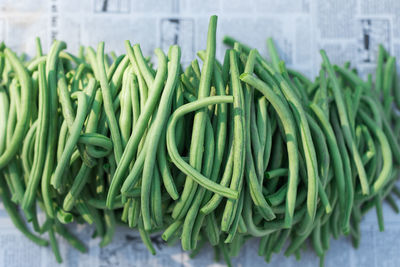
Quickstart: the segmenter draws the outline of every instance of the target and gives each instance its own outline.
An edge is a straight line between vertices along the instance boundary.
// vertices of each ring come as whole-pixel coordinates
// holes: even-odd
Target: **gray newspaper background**
[[[400,58],[400,0],[241,0],[228,1],[218,0],[87,0],[35,0],[0,0],[0,39],[15,50],[35,55],[34,37],[39,36],[46,51],[54,38],[67,41],[69,51],[76,53],[79,45],[96,46],[99,41],[106,41],[106,50],[124,54],[123,40],[129,39],[133,43],[140,43],[145,54],[149,56],[156,47],[167,49],[169,45],[176,43],[182,47],[183,63],[189,63],[195,56],[197,51],[205,48],[208,19],[211,14],[218,14],[218,41],[227,33],[258,49],[262,54],[266,54],[265,39],[270,36],[276,41],[279,51],[289,66],[305,73],[311,77],[316,75],[321,62],[318,50],[324,48],[334,63],[341,64],[351,59],[362,75],[373,72],[376,61],[377,46],[380,42],[394,55]],[[214,263],[212,248],[206,248],[193,260],[177,246],[167,247],[158,234],[152,237],[158,256],[151,256],[139,240],[137,232],[119,228],[111,245],[101,250],[98,246],[99,240],[90,238],[94,228],[86,226],[73,227],[89,248],[88,254],[81,254],[68,246],[63,239],[59,240],[64,262],[61,266],[92,266],[96,267],[119,266],[220,266],[224,263]],[[384,206],[385,232],[379,233],[374,212],[368,213],[361,226],[362,234],[360,248],[354,251],[347,237],[332,242],[326,257],[326,266],[400,266],[400,217]],[[16,267],[21,266],[40,267],[57,266],[49,248],[40,248],[25,239],[13,226],[0,203],[0,266]],[[249,242],[234,261],[235,266],[257,266],[266,264],[262,257],[257,256],[258,240]],[[282,255],[273,255],[271,266],[317,266],[319,260],[311,251],[304,251],[300,263],[294,257],[286,258]],[[217,53],[220,59],[225,48],[219,41]]]

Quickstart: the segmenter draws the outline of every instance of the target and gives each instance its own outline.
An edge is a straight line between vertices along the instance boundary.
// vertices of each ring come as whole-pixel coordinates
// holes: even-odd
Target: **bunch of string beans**
[[[395,60],[380,45],[375,83],[369,75],[365,82],[348,63],[341,67],[332,65],[325,52],[321,51],[322,67],[314,82],[295,71],[287,69],[270,38],[267,43],[269,60],[264,59],[257,51],[228,37],[223,40],[228,46],[222,64],[216,60],[216,15],[210,18],[206,50],[198,52],[202,67],[196,58],[185,70],[180,64],[181,50],[174,44],[167,54],[156,48],[157,68],[143,55],[139,45],[125,41],[126,55],[104,54],[104,43],[100,43],[96,51],[91,47],[81,48],[78,57],[66,52],[65,42],[55,41],[45,56],[38,39],[36,57],[30,60],[19,57],[2,43],[0,51],[0,192],[3,203],[16,227],[35,243],[46,247],[48,241],[39,235],[46,233],[57,260],[62,261],[56,239],[57,233],[80,251],[86,251],[85,245],[64,226],[72,222],[93,224],[101,246],[111,243],[117,222],[138,230],[145,245],[155,255],[150,239],[150,233],[162,232],[162,237],[168,244],[180,239],[183,249],[191,251],[193,257],[208,241],[230,266],[230,257],[237,255],[245,241],[252,237],[260,238],[259,253],[269,262],[272,253],[279,253],[287,243],[285,255],[298,255],[309,239],[322,264],[331,236],[350,235],[356,247],[360,239],[360,222],[363,214],[375,206],[380,230],[383,230],[382,202],[386,201],[398,212],[392,193],[399,196],[400,192],[395,186],[400,160],[400,121],[395,109],[400,107],[400,88],[397,80]],[[46,219],[39,224],[37,208],[44,212]],[[34,234],[25,224],[31,221]]]

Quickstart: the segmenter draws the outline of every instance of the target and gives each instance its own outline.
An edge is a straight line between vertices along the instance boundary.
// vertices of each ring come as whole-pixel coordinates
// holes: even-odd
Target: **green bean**
[[[215,216],[215,212],[213,212],[208,215],[206,215],[205,220],[206,221],[205,226],[205,231],[209,241],[212,246],[216,246],[219,242],[220,236],[220,230]],[[202,213],[201,213],[197,216],[201,216]]]
[[[106,202],[106,200],[104,199],[99,199],[91,198],[87,200],[88,204],[93,207],[99,209],[107,209]],[[115,207],[113,208],[118,209],[123,207],[123,205],[120,197],[117,197],[116,200]]]
[[[66,80],[64,73],[64,70],[63,65],[61,61],[58,61],[57,74],[57,86],[59,93],[59,101],[61,105],[63,116],[64,117],[67,124],[69,130],[71,130],[73,122],[75,117],[74,110],[72,106],[72,104]]]
[[[124,195],[127,192],[132,189],[134,185],[138,182],[138,180],[140,177],[140,173],[142,172],[144,164],[147,148],[148,143],[145,143],[137,158],[124,183],[121,189],[121,193]]]
[[[78,143],[87,145],[86,146],[87,152],[91,157],[99,158],[107,156],[111,151],[112,149],[112,144],[111,140],[107,137],[101,134],[93,133],[83,133],[85,134],[81,134],[78,140]],[[97,150],[96,147],[102,148],[100,149],[102,150]]]
[[[141,237],[142,241],[146,246],[152,255],[155,255],[156,253],[156,252],[153,246],[149,235],[147,231],[145,231],[143,227],[143,223],[142,220],[139,220],[139,226],[138,224],[139,233]]]
[[[233,106],[233,119],[234,123],[233,130],[233,168],[230,189],[240,192],[242,191],[244,171],[246,162],[245,163],[246,155],[246,131],[244,122],[245,116],[245,106],[243,93],[239,77],[239,72],[238,68],[237,55],[234,50],[230,50],[230,65],[232,94],[234,99]],[[233,221],[235,215],[234,212],[237,209],[238,201],[228,200],[225,206],[221,224],[221,229],[224,231],[228,231]]]
[[[84,164],[82,164],[82,166],[79,171],[76,177],[75,178],[71,188],[64,199],[63,205],[63,209],[67,211],[71,211],[76,201],[86,182],[91,170],[89,167]]]
[[[383,213],[382,212],[382,202],[380,197],[379,194],[374,197],[374,201],[376,209],[377,218],[378,218],[379,231],[384,231]]]
[[[330,165],[330,159],[327,142],[322,130],[313,117],[311,117],[308,113],[307,115],[308,119],[312,133],[316,136],[314,137],[315,141],[317,154],[317,158],[319,162],[320,167],[319,169],[321,181],[323,185],[326,185],[329,173]]]
[[[27,183],[28,177],[31,170],[32,165],[31,167],[32,162],[30,158],[30,146],[34,146],[35,140],[36,131],[38,123],[37,119],[31,126],[27,133],[25,138],[24,139],[24,144],[22,148],[21,158],[23,166],[24,172],[27,174],[24,176],[25,182],[26,185]]]
[[[66,239],[69,244],[78,250],[83,253],[87,252],[87,249],[85,245],[78,239],[67,230],[63,225],[56,223],[55,226],[55,231],[59,234],[65,239]]]
[[[57,241],[55,236],[55,232],[53,228],[52,226],[52,228],[48,230],[48,233],[50,241],[50,245],[55,256],[56,260],[58,263],[62,263],[62,257],[61,257]]]
[[[174,110],[184,104],[184,90],[183,86],[181,82],[178,82],[178,86],[175,92],[175,98],[173,103],[172,110]],[[177,140],[181,140],[178,143],[178,151],[182,151],[184,146],[185,140],[185,138],[183,138],[185,131],[185,123],[182,119],[177,125],[176,136]],[[166,149],[165,152],[163,151],[160,153],[166,153]],[[164,145],[161,146],[165,148],[165,142]],[[165,137],[164,140],[165,141]]]
[[[145,80],[141,72],[140,73],[140,68],[137,61],[134,51],[129,41],[125,41],[125,45],[130,63],[131,63],[136,75],[138,79],[139,90],[140,94],[140,103],[141,109],[143,109],[147,100],[148,96],[148,88],[151,88],[151,86],[146,84]],[[137,51],[140,52],[141,54],[141,51]]]
[[[282,203],[284,200],[286,196],[287,192],[288,184],[286,183],[285,185],[281,186],[279,190],[278,190],[272,194],[265,197],[271,205],[276,206]]]
[[[168,241],[176,232],[182,226],[183,222],[184,221],[178,220],[176,220],[165,229],[162,235],[162,239],[165,241]]]
[[[57,143],[57,126],[58,120],[57,111],[58,107],[57,96],[57,86],[56,69],[59,55],[62,50],[66,48],[66,44],[63,42],[55,41],[52,46],[46,60],[46,76],[48,84],[49,94],[49,121],[47,141],[47,149],[41,185],[42,190],[46,190],[48,192],[47,188],[49,188],[50,182],[52,175],[54,167],[54,161],[56,151],[55,147]],[[54,219],[55,214],[53,205],[48,196],[45,196],[43,200],[47,216]]]
[[[379,105],[377,105],[377,107],[381,116],[382,120],[382,127],[385,134],[387,138],[391,148],[392,152],[394,156],[395,163],[398,164],[400,163],[400,146],[397,140],[398,140],[394,134],[394,133],[391,128],[390,124]]]
[[[330,222],[328,219],[326,223],[325,221],[325,224],[321,225],[321,244],[323,248],[325,251],[329,249],[330,245]]]
[[[163,223],[162,198],[161,200],[161,189],[160,174],[157,166],[154,166],[154,180],[151,185],[151,191],[149,192],[151,195],[151,203],[150,203],[152,218],[154,219],[154,223],[156,228],[162,227]],[[142,185],[143,187],[143,183],[142,181]]]
[[[80,198],[77,202],[75,207],[82,218],[83,220],[89,224],[93,224],[94,220],[92,213],[90,210],[88,205]]]
[[[113,58],[113,62],[109,68],[107,72],[107,79],[108,81],[112,80],[112,78],[114,74],[117,70],[119,67],[124,65],[125,61],[128,61],[128,57],[124,55],[121,55],[114,59]]]
[[[190,112],[200,109],[209,105],[224,103],[233,103],[233,96],[215,96],[213,97],[208,97],[182,106],[175,111],[172,115],[168,123],[167,134],[167,146],[169,154],[171,159],[174,163],[179,169],[190,177],[197,183],[209,190],[228,198],[237,199],[238,197],[238,192],[220,185],[214,182],[210,181],[195,169],[183,160],[178,153],[176,146],[175,136],[174,132],[175,126],[179,118]]]
[[[265,172],[265,178],[267,179],[271,179],[279,177],[286,176],[288,175],[288,169],[286,168],[280,168]]]
[[[121,158],[123,150],[122,145],[121,137],[117,122],[115,117],[114,110],[112,106],[112,95],[111,91],[110,86],[107,80],[105,67],[104,64],[104,44],[105,43],[101,42],[98,47],[97,54],[98,74],[97,72],[98,77],[97,77],[100,82],[103,98],[104,104],[104,108],[110,130],[114,148],[114,154],[117,162],[119,162]]]
[[[124,195],[128,197],[135,198],[135,197],[139,197],[140,195],[140,188],[134,188],[133,190],[126,192],[122,195]]]
[[[239,42],[235,39],[229,36],[224,36],[223,41],[223,43],[231,47],[233,47],[235,43],[241,44],[240,45],[241,49],[247,54],[249,53],[251,49],[250,47]]]
[[[59,137],[57,145],[57,160],[59,160],[61,158],[66,142],[68,135],[68,127],[66,121],[63,121],[59,130]]]
[[[272,65],[275,69],[277,71],[281,70],[280,69],[279,65],[280,59],[277,52],[276,48],[272,39],[273,38],[268,38],[267,41],[267,46],[269,53],[269,54],[271,58]]]
[[[45,163],[46,151],[46,144],[47,138],[46,134],[48,130],[49,124],[49,115],[48,90],[46,82],[45,73],[45,66],[43,62],[39,66],[39,109],[38,124],[36,132],[36,136],[35,149],[36,153],[34,158],[33,167],[30,173],[28,182],[26,190],[24,196],[24,198],[21,204],[23,209],[29,209],[32,207],[36,192],[42,175],[43,169]]]
[[[179,198],[179,194],[176,188],[175,182],[173,177],[171,173],[169,164],[167,161],[166,141],[166,130],[162,130],[162,135],[160,139],[160,143],[158,148],[157,159],[158,166],[163,182],[163,184],[166,190],[173,200],[177,200]],[[178,124],[177,127],[178,129]]]
[[[20,172],[20,165],[17,163],[19,162],[15,160],[10,162],[9,163],[7,167],[8,173],[8,177],[10,181],[10,185],[12,186],[13,190],[12,201],[18,204],[22,202],[24,194],[25,188],[24,184],[23,183],[22,176]]]
[[[239,220],[240,220],[243,208],[243,201],[244,197],[242,193],[238,201],[236,215],[229,230],[228,231],[228,235],[224,242],[227,243],[234,243],[234,239],[238,236],[236,235],[239,225]]]
[[[63,224],[67,224],[73,222],[74,220],[74,216],[72,214],[61,209],[56,209],[56,217],[59,222]]]
[[[120,107],[121,111],[119,118],[119,127],[121,131],[122,147],[124,148],[129,138],[131,132],[132,120],[132,115],[131,88],[131,79],[133,72],[129,66],[125,71],[123,77],[122,89],[121,93],[122,95],[120,103]]]
[[[261,183],[263,179],[263,173],[264,173],[269,161],[271,142],[272,135],[270,131],[270,123],[268,114],[267,109],[268,109],[266,97],[258,97],[256,104],[256,126],[258,130],[259,141],[261,146],[262,155],[261,161],[259,165],[258,175]]]
[[[139,117],[140,113],[140,103],[139,92],[139,88],[136,75],[133,72],[128,76],[127,81],[129,85],[130,83],[131,88],[130,93],[131,97],[132,115],[132,128],[134,128]]]
[[[363,156],[363,164],[366,165],[376,154],[375,144],[373,139],[370,133],[365,125],[362,125],[361,128],[362,132],[365,137],[368,149]]]
[[[79,87],[80,87],[79,84],[82,76],[85,70],[85,66],[84,64],[80,64],[76,70],[75,74],[73,75],[71,87],[71,93],[78,91]]]
[[[379,191],[387,182],[390,178],[390,175],[392,171],[392,163],[393,165],[392,155],[389,143],[385,135],[381,129],[370,119],[368,115],[363,112],[365,111],[359,110],[359,114],[371,131],[376,135],[379,140],[384,162],[383,163],[383,167],[378,177],[374,183],[372,187],[371,193],[375,193]]]
[[[133,47],[133,49],[138,66],[138,70],[140,71],[144,78],[146,82],[147,86],[151,88],[153,86],[154,78],[151,70],[142,54],[139,44],[135,44]]]
[[[106,229],[105,233],[99,245],[101,247],[103,247],[107,245],[112,242],[113,237],[115,232],[115,218],[114,211],[110,210],[105,210],[104,213],[104,217]]]
[[[321,241],[321,228],[320,223],[319,221],[316,225],[315,229],[313,230],[311,235],[312,239],[312,242],[314,249],[319,257],[323,257],[324,253],[323,247]]]
[[[140,219],[139,214],[140,216],[140,204],[139,200],[137,200],[133,199],[131,205],[129,209],[128,222],[129,226],[132,227],[137,227],[139,219]]]
[[[336,71],[349,81],[350,81],[351,85],[355,87],[359,85],[363,88],[367,89],[368,87],[367,83],[362,80],[356,73],[346,68],[345,68],[338,66],[334,66],[335,71]]]

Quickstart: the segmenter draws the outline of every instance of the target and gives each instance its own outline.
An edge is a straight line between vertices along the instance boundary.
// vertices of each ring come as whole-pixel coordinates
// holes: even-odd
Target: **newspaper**
[[[225,47],[222,43],[223,36],[230,35],[258,49],[262,55],[267,56],[266,37],[272,37],[275,41],[279,52],[289,67],[301,71],[311,78],[318,74],[321,62],[319,49],[325,49],[333,63],[342,64],[350,60],[362,75],[373,73],[376,62],[377,46],[380,42],[393,55],[400,59],[400,0],[235,0],[231,1],[219,0],[92,0],[88,1],[76,0],[63,1],[59,0],[0,0],[0,39],[13,49],[33,56],[35,52],[34,39],[39,36],[46,52],[54,39],[66,40],[70,52],[77,53],[80,45],[95,47],[99,41],[105,41],[107,51],[124,52],[124,40],[129,39],[133,43],[140,43],[145,55],[150,55],[157,46],[165,50],[172,44],[179,44],[182,49],[182,61],[187,64],[195,57],[197,51],[205,48],[208,21],[211,14],[219,14],[217,35],[218,41],[217,58],[222,59]],[[98,248],[99,239],[91,239],[93,227],[72,225],[71,229],[88,245],[89,253],[82,254],[73,249],[60,237],[60,247],[64,262],[61,266],[91,266],[95,267],[120,266],[222,266],[223,262],[215,263],[213,259],[213,249],[204,248],[196,259],[190,259],[188,253],[182,251],[179,245],[168,247],[161,239],[159,233],[152,236],[158,255],[152,257],[141,242],[137,232],[123,228],[118,228],[112,244],[104,248]],[[400,266],[399,247],[400,219],[385,205],[385,232],[379,233],[374,212],[368,213],[361,226],[362,236],[359,250],[352,249],[348,238],[333,240],[325,262],[327,266]],[[0,205],[0,266],[14,267],[21,266],[39,267],[57,266],[50,248],[40,248],[34,245],[15,229]],[[235,266],[256,266],[265,264],[263,258],[257,255],[258,239],[247,243],[238,257],[233,260]],[[317,266],[319,260],[312,251],[304,251],[299,263],[292,257],[286,258],[282,255],[273,255],[271,266]]]

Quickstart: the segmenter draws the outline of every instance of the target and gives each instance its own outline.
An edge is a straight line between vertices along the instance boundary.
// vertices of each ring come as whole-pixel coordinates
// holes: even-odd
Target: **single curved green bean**
[[[157,161],[160,172],[163,182],[163,184],[166,190],[173,200],[177,200],[179,198],[179,194],[176,188],[175,182],[170,169],[169,162],[167,162],[166,140],[166,129],[165,129],[163,130],[162,131],[162,136],[161,136],[157,154]]]
[[[382,153],[383,159],[383,165],[382,169],[373,185],[372,184],[372,189],[371,193],[374,194],[379,192],[388,181],[391,177],[392,170],[393,166],[392,154],[390,146],[388,141],[385,135],[381,129],[369,117],[363,110],[359,110],[360,115],[363,120],[370,129],[377,137],[379,141]]]
[[[241,83],[239,77],[238,62],[236,50],[230,50],[230,74],[233,99],[234,99],[233,106],[233,168],[230,189],[240,192],[242,191],[244,174],[246,161],[246,142],[247,134],[245,126],[245,106],[243,93]],[[224,231],[228,231],[234,219],[235,213],[239,202],[236,200],[228,200],[226,203],[221,223],[221,229]]]
[[[131,132],[132,122],[132,113],[131,90],[132,92],[131,83],[131,79],[133,72],[129,66],[125,71],[123,77],[121,96],[120,105],[120,110],[121,110],[119,118],[119,127],[121,131],[122,146],[125,147],[128,140]]]
[[[175,111],[172,115],[169,121],[167,131],[167,146],[169,155],[174,163],[182,172],[186,174],[190,177],[197,183],[209,190],[228,198],[237,199],[238,195],[238,192],[220,185],[216,183],[211,181],[200,173],[195,169],[183,160],[179,154],[176,147],[175,134],[175,126],[177,122],[180,118],[186,114],[210,105],[224,103],[233,103],[233,96],[215,96],[213,97],[208,97],[182,106]]]
[[[48,83],[49,95],[49,124],[47,140],[47,147],[45,163],[43,170],[43,174],[42,178],[41,187],[47,192],[49,192],[48,187],[49,189],[50,182],[54,168],[56,152],[55,146],[57,145],[58,116],[57,87],[57,80],[56,71],[60,54],[62,50],[66,48],[66,44],[63,42],[55,41],[51,47],[48,55],[46,59],[46,78]],[[52,202],[46,195],[43,199],[46,213],[49,218],[55,218],[55,213],[54,208]]]
[[[121,137],[116,118],[114,112],[112,96],[110,86],[107,79],[105,67],[104,62],[104,42],[100,42],[98,47],[97,54],[98,73],[98,77],[97,77],[100,82],[103,97],[104,107],[105,112],[110,130],[114,148],[114,153],[117,164],[119,162],[123,153]]]
[[[160,229],[163,225],[163,212],[162,208],[161,189],[161,179],[159,171],[157,165],[154,166],[155,171],[154,169],[153,177],[154,181],[152,181],[150,192],[149,192],[151,196],[150,200],[151,216],[153,218],[155,227]],[[143,182],[142,185],[143,187]],[[142,217],[143,219],[143,214]]]
[[[41,179],[45,162],[46,152],[47,138],[47,134],[49,126],[49,114],[48,89],[45,76],[45,67],[44,63],[41,63],[38,68],[39,68],[39,97],[38,124],[36,132],[35,153],[33,165],[32,169],[30,173],[28,182],[26,190],[24,196],[24,198],[21,204],[23,209],[29,209],[32,207],[33,203],[36,193],[38,187]]]

